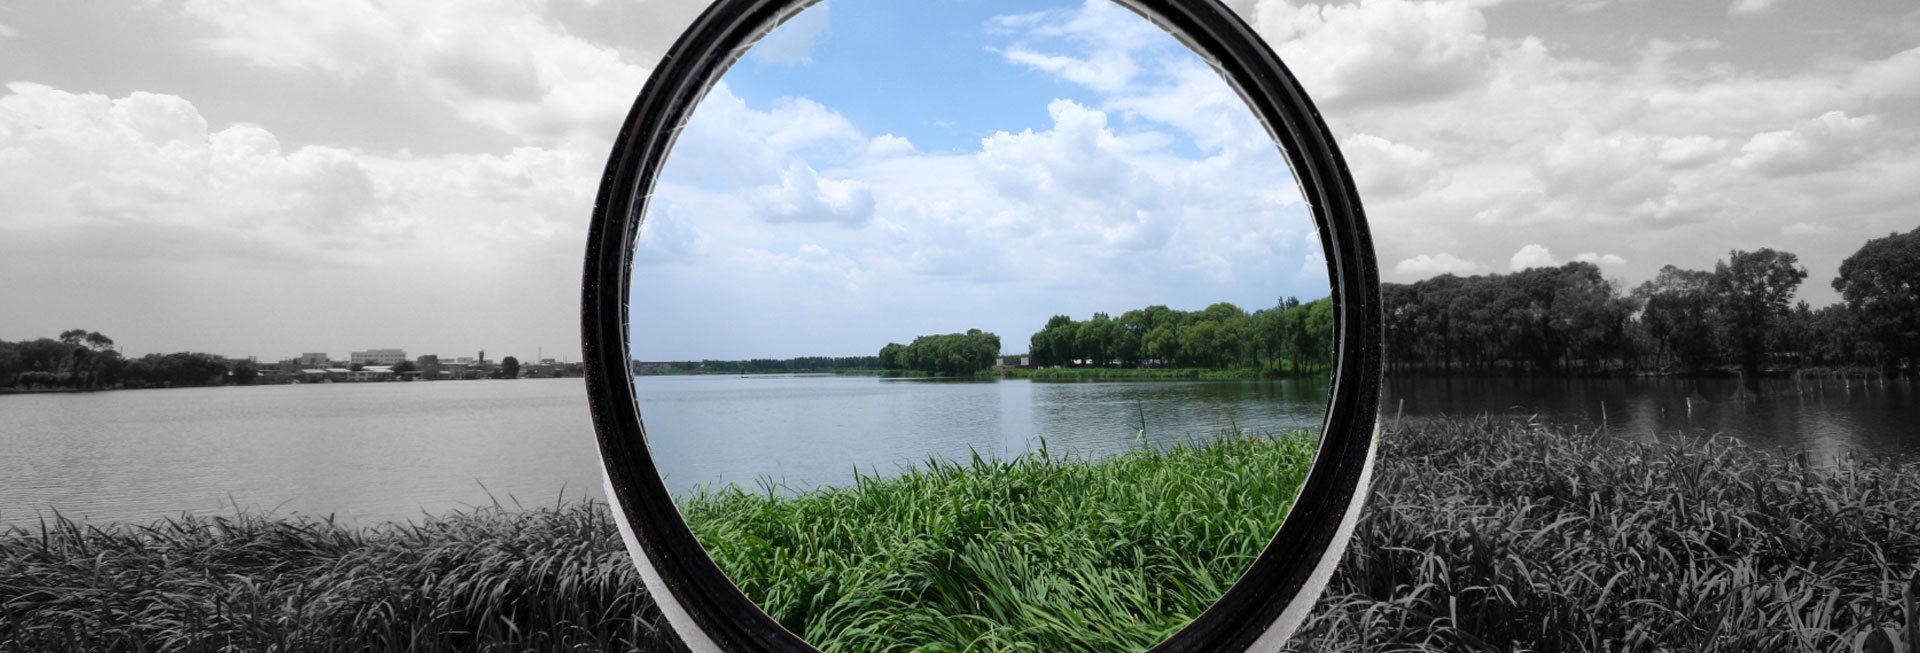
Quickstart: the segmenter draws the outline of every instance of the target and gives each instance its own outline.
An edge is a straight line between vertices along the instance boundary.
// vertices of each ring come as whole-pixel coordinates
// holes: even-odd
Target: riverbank
[[[1843,459],[1838,465],[1804,465],[1791,455],[1729,441],[1634,437],[1492,419],[1411,420],[1383,437],[1375,486],[1348,553],[1292,647],[1294,651],[1629,650],[1846,651],[1869,630],[1900,619],[1900,589],[1920,568],[1920,463]],[[0,650],[230,645],[239,649],[534,650],[575,646],[660,651],[659,627],[603,505],[596,502],[507,510],[489,508],[430,519],[421,525],[351,529],[311,520],[250,516],[169,521],[143,526],[78,526],[59,522],[0,535]],[[1136,545],[1154,541],[1163,562],[1193,567],[1229,557],[1199,541],[1207,528],[1249,528],[1247,513],[1198,509],[1176,528],[1157,525],[1155,511],[1180,506],[1144,488],[1133,513],[1104,508],[1088,521],[1075,500],[1047,503],[1033,515],[1059,521],[1024,531],[984,530],[1008,510],[1035,503],[982,500],[1032,491],[1047,477],[1002,474],[1004,491],[966,465],[889,489],[872,482],[833,498],[807,501],[722,498],[689,511],[703,536],[739,532],[837,566],[813,577],[765,569],[762,597],[772,605],[825,606],[796,592],[806,588],[848,588],[826,596],[849,609],[792,623],[820,624],[823,634],[838,620],[884,618],[860,611],[890,601],[941,603],[991,582],[1000,568],[1050,569],[1034,563],[1041,555],[1072,560],[1031,543],[1078,542],[1082,532],[1115,550],[1149,553]],[[1059,576],[1062,584],[996,583],[991,619],[1049,619],[1021,636],[1072,632],[1083,648],[1139,641],[1178,614],[1131,593],[1143,584],[1129,575]],[[1128,473],[1100,474],[1094,465],[1061,475],[1057,497],[1107,493],[1113,499],[1165,472],[1136,459]],[[1147,605],[1156,619],[1095,632],[1058,609],[1098,598],[1124,607]],[[946,537],[916,547],[840,549],[896,541],[885,522],[911,518],[882,508],[927,504],[925,515]],[[947,563],[969,571],[873,586],[887,572]],[[997,568],[985,549],[954,545],[968,541],[1023,544]],[[941,473],[975,494],[931,494]],[[793,540],[803,524],[859,524]],[[1225,586],[1194,585],[1197,603]],[[734,568],[752,571],[754,562],[719,556]]]
[[[885,478],[863,477],[850,487],[790,496],[786,492],[730,490],[695,497],[682,509],[692,527],[736,585],[786,627],[825,650],[1017,650],[1068,651],[1144,650],[1184,625],[1224,593],[1277,531],[1310,464],[1317,438],[1302,432],[1274,438],[1231,433],[1209,442],[1124,453],[1091,461],[1039,451],[1008,461],[984,460],[926,464],[913,472]]]
[[[1265,368],[1074,368],[1012,368],[1005,370],[1004,377],[1037,380],[1065,381],[1236,380],[1299,378],[1312,375],[1324,378],[1324,371],[1307,374],[1301,374]],[[1001,376],[999,372],[985,371],[982,376]]]

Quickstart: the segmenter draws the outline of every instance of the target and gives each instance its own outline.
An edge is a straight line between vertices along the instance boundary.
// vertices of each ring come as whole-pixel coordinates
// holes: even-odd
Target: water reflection
[[[1400,409],[1408,415],[1477,415],[1483,413],[1534,415],[1555,422],[1607,427],[1614,432],[1629,436],[1679,433],[1732,435],[1754,445],[1804,450],[1815,461],[1829,461],[1843,455],[1920,455],[1920,390],[1910,383],[1773,378],[1760,380],[1757,392],[1744,392],[1736,379],[1621,378],[1605,379],[1565,379],[1457,377],[1390,378],[1383,407],[1389,418]]]
[[[1039,382],[1023,380],[957,381],[896,380],[854,376],[794,375],[786,376],[672,376],[635,378],[636,390],[649,433],[671,434],[648,442],[670,488],[677,493],[699,484],[737,483],[750,486],[763,476],[797,489],[845,483],[856,470],[885,475],[932,456],[962,461],[974,454],[1005,459],[1044,445],[1051,451],[1096,456],[1215,437],[1228,428],[1273,435],[1296,429],[1317,429],[1325,411],[1327,385],[1324,380],[1149,382]]]

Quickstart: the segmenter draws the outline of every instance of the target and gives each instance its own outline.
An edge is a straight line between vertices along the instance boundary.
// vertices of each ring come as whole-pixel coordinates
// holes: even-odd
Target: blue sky
[[[1323,259],[1281,152],[1221,78],[1163,30],[1111,3],[930,3],[926,8],[863,0],[828,0],[797,14],[753,47],[703,100],[670,154],[643,230],[633,297],[633,354],[642,359],[728,358],[874,354],[885,343],[976,328],[998,333],[1006,353],[1026,352],[1028,337],[1055,314],[1118,313],[1158,303],[1188,310],[1227,300],[1251,310],[1272,306],[1282,295],[1313,299],[1328,294]]]

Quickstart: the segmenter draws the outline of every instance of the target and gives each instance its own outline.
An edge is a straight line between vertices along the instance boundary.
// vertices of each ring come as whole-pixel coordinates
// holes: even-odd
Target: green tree
[[[1693,372],[1704,369],[1716,360],[1715,337],[1718,307],[1714,297],[1714,273],[1682,269],[1667,264],[1652,278],[1633,292],[1641,307],[1640,322],[1657,347],[1657,356],[1662,364],[1678,364]]]
[[[1799,285],[1808,275],[1807,270],[1798,266],[1795,254],[1763,248],[1753,252],[1732,251],[1728,261],[1717,264],[1714,276],[1714,290],[1730,345],[1750,383],[1757,382],[1759,368],[1766,350],[1767,338],[1774,325],[1790,311],[1792,299]]]
[[[520,363],[515,356],[505,356],[500,363],[500,370],[501,378],[510,379],[519,379]]]
[[[1906,361],[1906,374],[1920,376],[1920,227],[1904,234],[1894,233],[1886,237],[1871,240],[1843,261],[1833,287],[1840,292],[1847,305],[1886,355],[1881,360],[1883,371],[1889,376],[1901,374],[1901,362]]]

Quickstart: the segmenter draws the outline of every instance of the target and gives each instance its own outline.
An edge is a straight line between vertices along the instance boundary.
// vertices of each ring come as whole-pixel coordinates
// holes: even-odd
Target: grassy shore
[[[1232,380],[1293,378],[1301,375],[1274,369],[1247,368],[1013,368],[1005,371],[1007,377],[1041,380],[1070,381],[1120,381],[1201,380]],[[998,375],[998,372],[983,372],[982,374]]]
[[[1920,570],[1920,463],[1874,459],[1806,466],[1792,456],[1720,440],[1634,438],[1495,420],[1432,420],[1384,435],[1373,497],[1332,585],[1290,648],[1301,651],[1848,651],[1867,631],[1900,621],[1900,587]],[[1177,477],[1181,465],[1232,473],[1259,455],[1285,459],[1283,439],[1085,462],[1050,460],[950,464],[896,480],[866,480],[855,489],[782,499],[743,493],[713,494],[688,506],[699,534],[720,546],[716,558],[786,623],[817,641],[859,650],[922,636],[993,651],[1035,641],[1034,650],[1134,650],[1171,629],[1231,582],[1248,551],[1220,546],[1272,528],[1268,512],[1250,509],[1276,480],[1269,473],[1204,493]],[[659,625],[600,503],[454,513],[419,524],[348,528],[322,522],[254,516],[92,527],[57,521],[0,535],[0,650],[134,649],[433,650],[667,649]]]
[[[1226,591],[1277,530],[1310,463],[1316,439],[1307,433],[1271,438],[1231,434],[1211,442],[1132,452],[1092,461],[1034,453],[1009,461],[975,459],[964,463],[932,463],[905,475],[861,480],[846,488],[793,495],[774,487],[755,494],[735,489],[694,498],[683,509],[693,529],[743,591],[795,633],[828,651],[1008,650],[1067,651],[1143,650],[1179,629]]]

